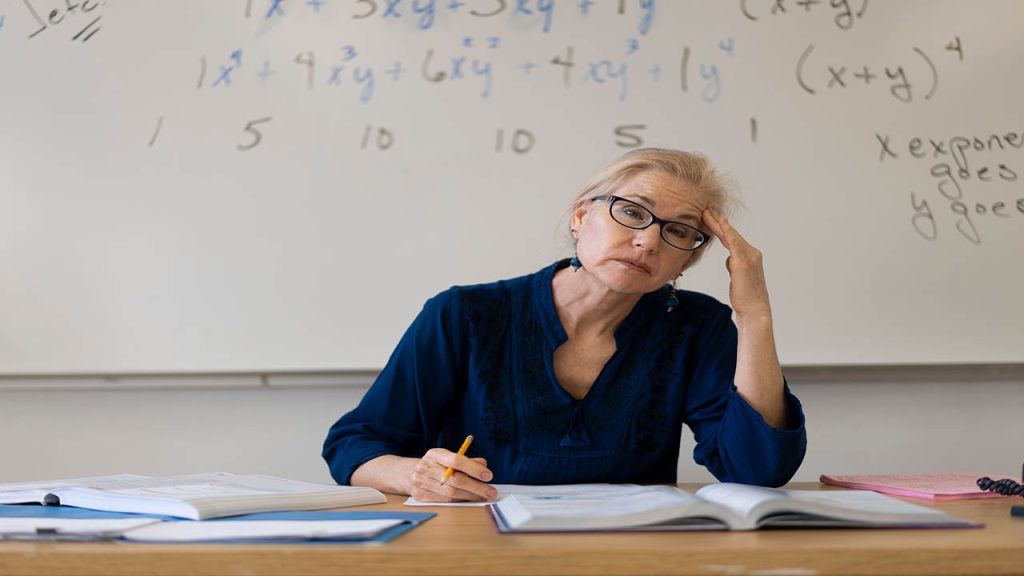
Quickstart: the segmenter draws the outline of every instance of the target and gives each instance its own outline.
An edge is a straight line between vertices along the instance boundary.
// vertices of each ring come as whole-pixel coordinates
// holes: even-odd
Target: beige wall
[[[318,452],[325,432],[337,416],[357,402],[365,388],[340,386],[224,389],[33,390],[0,390],[0,482],[8,482],[124,472],[154,475],[203,471],[260,472],[311,481],[330,481]],[[961,471],[1019,474],[1024,454],[1020,441],[1024,436],[1024,380],[1003,381],[791,382],[792,389],[803,400],[808,419],[809,450],[796,480],[815,480],[822,472]],[[685,434],[679,481],[708,481],[712,477],[691,462],[689,435]]]

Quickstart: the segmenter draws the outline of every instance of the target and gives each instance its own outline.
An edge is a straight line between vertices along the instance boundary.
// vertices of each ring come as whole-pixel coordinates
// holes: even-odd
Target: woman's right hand
[[[492,500],[497,498],[497,490],[486,483],[493,478],[493,474],[487,467],[486,459],[480,458],[470,458],[442,448],[435,448],[428,451],[415,464],[409,478],[409,494],[420,502],[447,502]],[[455,472],[442,484],[445,472],[450,466]]]

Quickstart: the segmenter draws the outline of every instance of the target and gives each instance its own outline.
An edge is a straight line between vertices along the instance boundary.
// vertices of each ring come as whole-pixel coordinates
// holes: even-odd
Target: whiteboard
[[[1017,1],[582,0],[151,0],[6,0],[0,7],[0,371],[12,375],[351,370],[380,368],[426,298],[449,287],[527,274],[572,253],[563,216],[582,182],[618,155],[639,145],[701,150],[736,178],[746,207],[735,224],[765,255],[781,360],[789,366],[1024,363],[1024,186],[1023,4]],[[723,251],[717,247],[679,285],[728,299]]]

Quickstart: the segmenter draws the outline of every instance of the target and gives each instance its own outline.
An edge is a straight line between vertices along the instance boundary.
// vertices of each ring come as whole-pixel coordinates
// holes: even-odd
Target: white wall
[[[261,472],[312,481],[331,481],[318,453],[326,430],[335,419],[359,400],[365,387],[273,387],[256,389],[0,390],[0,483],[121,472],[160,474],[208,471]],[[965,381],[938,381],[791,381],[791,387],[804,403],[808,420],[809,450],[796,481],[813,481],[823,472],[954,471],[1019,474],[1024,456],[1020,441],[1024,436],[1024,380]],[[685,438],[679,481],[708,481],[712,477],[692,463],[688,451],[693,447]]]

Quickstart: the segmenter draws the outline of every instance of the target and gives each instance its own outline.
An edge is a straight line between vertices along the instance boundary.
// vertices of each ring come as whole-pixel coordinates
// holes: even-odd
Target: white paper
[[[423,502],[410,497],[403,503],[407,506],[483,506],[496,502],[502,498],[513,494],[537,497],[575,497],[580,496],[598,499],[621,495],[624,488],[639,487],[634,484],[577,484],[555,485],[532,485],[496,484],[491,486],[498,490],[498,497],[493,500],[474,502]]]
[[[517,499],[535,516],[547,517],[598,518],[619,517],[673,507],[684,503],[696,501],[695,497],[677,488],[666,486],[650,486],[621,485],[605,490],[595,489],[587,492],[535,494],[516,494]]]
[[[403,523],[401,519],[378,519],[374,520],[287,521],[236,521],[166,522],[141,528],[125,534],[125,539],[141,542],[183,542],[282,539],[362,539],[373,538],[386,530]]]
[[[145,526],[161,523],[161,520],[153,518],[83,519],[26,517],[0,518],[0,536],[9,539],[102,539],[115,538],[126,532]]]
[[[301,494],[327,492],[334,490],[342,490],[338,486],[315,484],[262,475],[235,475],[228,473],[204,473],[162,477],[145,477],[127,480],[120,484],[102,487],[104,494],[136,498],[139,497],[186,501],[205,498],[218,498],[272,494]],[[100,488],[89,484],[88,488]]]
[[[0,504],[41,503],[45,495],[56,489],[75,486],[80,487],[108,488],[122,486],[149,477],[133,474],[119,474],[115,475],[86,477],[70,479],[0,484]]]

